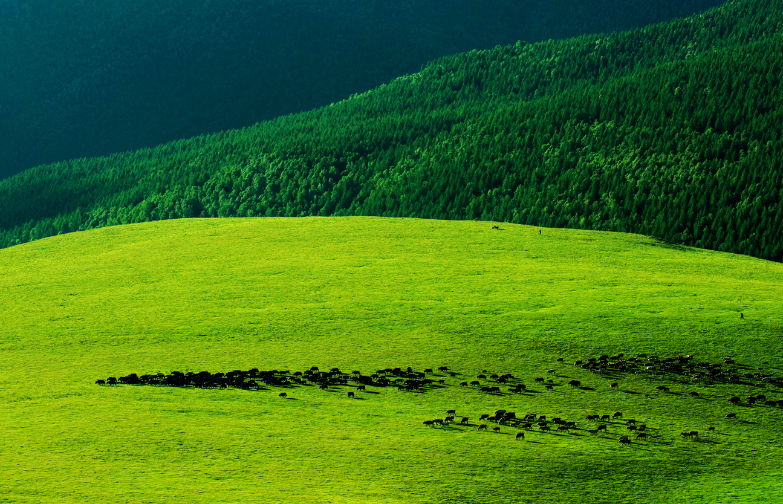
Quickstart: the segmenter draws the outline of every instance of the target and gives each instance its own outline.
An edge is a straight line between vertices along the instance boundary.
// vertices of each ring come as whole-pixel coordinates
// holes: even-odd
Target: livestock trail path
[[[582,502],[781,502],[783,367],[783,266],[747,257],[671,246],[640,236],[476,222],[368,218],[183,220],[114,227],[50,238],[0,251],[0,503],[96,503],[377,502],[381,503]],[[637,441],[626,420],[644,423],[653,439]],[[443,426],[423,422],[446,417],[453,409],[456,422]],[[552,418],[575,422],[575,428],[560,431]],[[586,416],[623,413],[602,423]],[[95,385],[109,377],[126,378],[115,385]],[[515,420],[495,415],[499,409],[517,413]],[[538,415],[530,427],[523,427],[524,414]],[[545,414],[550,431],[540,430],[540,416]],[[618,443],[619,435],[629,435],[630,445]]]

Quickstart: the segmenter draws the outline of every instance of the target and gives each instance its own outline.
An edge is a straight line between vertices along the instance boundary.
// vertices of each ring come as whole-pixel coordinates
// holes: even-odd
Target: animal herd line
[[[383,368],[369,374],[356,370],[346,373],[335,367],[325,370],[312,366],[303,371],[249,369],[212,373],[207,371],[135,374],[96,380],[96,384],[104,386],[135,385],[212,389],[234,389],[258,391],[283,388],[277,395],[289,399],[297,387],[317,387],[322,390],[337,392],[348,386],[346,398],[355,399],[360,393],[367,399],[372,392],[366,388],[393,389],[403,392],[424,393],[446,387],[455,387],[496,397],[550,393],[563,386],[589,391],[597,390],[581,382],[587,378],[565,380],[568,367],[603,380],[602,389],[610,391],[619,389],[621,379],[630,375],[642,376],[650,388],[644,392],[645,397],[683,394],[671,388],[690,388],[687,394],[695,400],[706,398],[696,390],[708,386],[713,391],[722,385],[747,386],[755,393],[726,396],[727,409],[723,418],[735,420],[740,412],[736,406],[783,408],[783,399],[775,399],[764,393],[756,393],[762,388],[783,386],[783,379],[769,372],[769,361],[762,362],[755,370],[728,357],[718,362],[700,361],[687,354],[661,358],[655,355],[639,354],[628,356],[619,354],[576,359],[570,367],[563,358],[556,359],[556,368],[548,369],[529,384],[510,373],[494,373],[484,370],[471,380],[447,367],[428,368],[418,371],[410,367]],[[480,415],[476,424],[467,416],[457,416],[455,408],[442,418],[423,420],[424,425],[435,428],[473,428],[477,431],[492,431],[502,433],[509,428],[516,429],[515,440],[524,440],[526,432],[573,434],[581,431],[595,436],[617,426],[620,419],[625,432],[617,437],[620,444],[627,445],[633,440],[658,440],[661,435],[657,430],[634,418],[623,420],[622,412],[590,414],[578,421],[527,412],[521,415],[502,409]],[[683,439],[698,439],[699,431],[690,430],[679,433]],[[663,381],[668,384],[652,387],[651,381]],[[449,378],[459,380],[458,384],[450,383]],[[707,432],[714,431],[714,426],[710,426]]]

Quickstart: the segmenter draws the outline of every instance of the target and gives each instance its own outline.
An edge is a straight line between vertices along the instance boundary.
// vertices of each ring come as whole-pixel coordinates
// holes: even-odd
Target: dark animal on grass
[[[550,427],[549,426],[543,425],[544,426],[539,426],[539,430],[542,431],[550,431]]]
[[[426,420],[422,422],[424,423],[422,424],[429,426],[433,425],[433,421],[431,420]]]
[[[467,417],[463,417],[460,422],[460,424],[467,424],[469,420],[469,418]]]
[[[553,390],[553,386],[551,385],[545,385],[545,389],[548,390]]]
[[[522,432],[518,432],[515,437],[515,440],[523,439],[524,441],[524,433]]]
[[[645,431],[646,429],[646,424],[642,424],[638,426],[638,430],[641,431]]]
[[[596,428],[599,430],[607,431],[607,426],[603,424],[600,425]]]
[[[622,445],[629,445],[631,444],[631,440],[626,438],[627,439],[622,439],[622,438],[618,440]]]
[[[689,392],[689,394],[691,397],[699,397],[699,393],[694,391]]]
[[[477,429],[479,431],[483,430],[487,430],[487,424],[480,424]]]
[[[500,431],[500,427],[493,427],[493,431],[498,432]]]
[[[95,384],[100,385],[106,385],[106,381],[101,379],[97,380],[96,380]]]
[[[609,421],[610,419],[610,415],[606,414],[600,416],[600,421]]]
[[[657,390],[664,392],[669,392],[670,389],[668,387],[664,386],[660,385],[662,386],[657,386],[656,389]]]
[[[107,377],[106,383],[109,385],[115,385],[117,384],[117,380],[116,377],[109,377],[108,379]]]
[[[539,416],[538,420],[539,422],[546,421],[546,415],[543,415]]]
[[[348,392],[347,394],[348,398],[352,398],[355,397],[355,396],[354,392]]]
[[[585,416],[587,417],[584,418],[589,421],[594,421],[599,419],[599,415],[591,415],[593,414]]]
[[[581,382],[578,380],[571,380],[567,383],[571,386],[574,387],[579,387],[581,386]]]
[[[568,431],[569,428],[567,426],[563,425],[559,425],[556,430],[561,431]]]
[[[279,397],[284,398],[288,397],[287,396],[287,393],[283,392],[279,394]]]
[[[490,386],[490,393],[500,393],[500,388],[496,386],[492,386],[491,388]]]
[[[479,386],[481,385],[479,381],[472,381],[471,380],[470,385],[475,386]]]
[[[528,429],[528,428],[532,428],[532,424],[530,423],[523,423],[521,426],[521,428]]]
[[[564,358],[560,357],[562,358],[558,358],[557,361],[558,362],[563,362],[564,360]]]
[[[459,385],[464,387],[468,386],[468,382],[464,382],[464,380],[462,383],[461,381]]]
[[[714,426],[710,426],[708,429],[708,431],[713,432],[715,431],[715,427]]]
[[[446,366],[441,366],[437,369],[440,371],[448,371],[448,367]]]
[[[693,437],[698,437],[698,431],[695,431],[693,430],[689,432],[689,435]]]
[[[573,421],[566,421],[564,425],[569,428],[576,428],[575,422]]]
[[[485,379],[487,378],[486,375],[482,374],[481,374],[476,377],[479,379]]]
[[[647,433],[643,432],[639,432],[636,437],[635,439],[647,439]]]
[[[637,430],[637,427],[633,425],[629,425],[625,428],[628,430],[632,430],[630,431]]]
[[[610,389],[618,388],[620,383],[614,382],[610,384]]]
[[[536,382],[544,382],[544,378],[538,377],[533,380]]]
[[[622,418],[622,412],[615,412],[612,416],[612,418]]]
[[[429,374],[433,373],[433,370],[430,368],[426,368],[428,369],[424,369],[424,373],[426,374],[427,373],[431,373]]]
[[[452,415],[456,414],[456,410],[454,409],[449,409],[451,410],[447,410],[446,413],[448,415]]]
[[[600,431],[597,429],[590,429],[589,428],[588,433],[595,435]]]
[[[636,424],[636,420],[634,419],[629,419],[626,421],[626,425]]]
[[[455,417],[453,416],[446,416],[444,420],[446,421],[453,422]]]
[[[362,391],[366,390],[366,386],[364,385],[360,385],[355,388],[358,390],[362,390]]]
[[[480,421],[489,418],[490,415],[488,414],[482,414],[480,417]]]
[[[777,401],[770,400],[766,400],[768,401],[765,401],[765,405],[770,406],[777,406]]]
[[[736,418],[736,413],[729,413],[725,415],[725,418]]]

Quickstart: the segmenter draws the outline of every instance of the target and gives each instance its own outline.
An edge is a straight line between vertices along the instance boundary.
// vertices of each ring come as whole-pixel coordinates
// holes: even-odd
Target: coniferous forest
[[[354,215],[491,220],[544,226],[642,233],[673,243],[744,254],[778,261],[783,260],[783,143],[780,126],[783,116],[783,0],[733,0],[705,13],[631,31],[528,44],[523,42],[443,57],[375,89],[325,107],[237,129],[164,144],[154,148],[38,166],[0,182],[0,245],[7,246],[67,232],[119,224],[188,217]]]

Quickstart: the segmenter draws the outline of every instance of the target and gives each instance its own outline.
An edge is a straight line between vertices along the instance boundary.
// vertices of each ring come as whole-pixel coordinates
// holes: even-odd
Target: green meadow
[[[176,220],[106,228],[49,238],[0,250],[0,503],[234,503],[313,502],[317,503],[652,502],[781,502],[783,407],[728,403],[728,396],[756,394],[783,400],[775,384],[690,383],[647,373],[603,376],[572,365],[575,360],[607,354],[693,355],[695,360],[720,361],[731,356],[742,369],[783,374],[783,265],[753,258],[671,245],[638,235],[534,227],[496,223],[353,217],[343,218]],[[434,373],[445,384],[419,393],[370,386],[349,400],[353,385],[322,390],[312,385],[262,391],[95,384],[95,380],[131,374],[268,369],[303,371],[313,366],[371,373],[383,368],[448,368],[458,374]],[[518,428],[502,425],[500,431],[477,432],[478,416],[499,409],[576,420],[577,429],[565,433],[525,430],[525,440],[514,440]],[[586,415],[618,412],[646,423],[657,439],[619,445],[626,423],[612,420],[605,433],[591,434]],[[511,373],[529,388],[524,394],[488,394],[458,383],[488,373]],[[422,421],[442,417],[449,408],[470,419],[470,426],[426,427]],[[699,430],[698,439],[683,439],[680,431]],[[553,379],[551,391],[533,379]],[[582,388],[567,386],[571,379],[581,380]],[[663,383],[671,393],[654,390]]]

